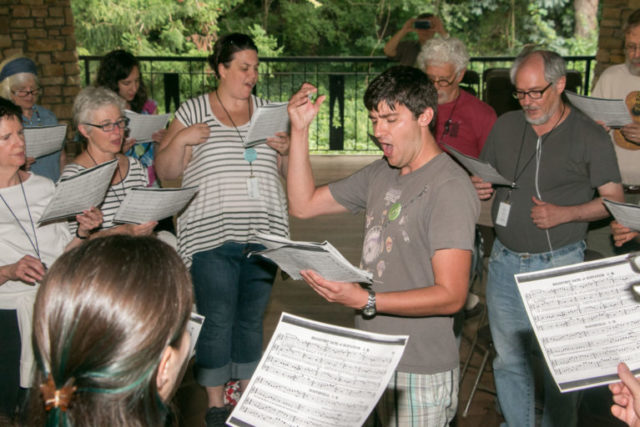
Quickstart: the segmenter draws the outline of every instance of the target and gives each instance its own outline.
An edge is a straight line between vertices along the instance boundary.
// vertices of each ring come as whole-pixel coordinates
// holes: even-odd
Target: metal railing
[[[362,103],[362,97],[370,79],[394,63],[385,57],[267,57],[260,59],[260,79],[255,89],[255,95],[274,101],[286,101],[305,82],[310,82],[319,88],[319,92],[329,95],[325,102],[330,107],[321,109],[310,136],[311,150],[317,152],[379,152],[367,135],[371,131],[367,112]],[[158,101],[160,112],[174,112],[182,101],[212,90],[216,84],[214,75],[209,68],[205,57],[182,57],[140,56],[141,70],[150,97]],[[487,71],[493,68],[509,68],[514,57],[473,57],[468,69],[478,73],[467,86],[480,98],[485,99],[485,78]],[[582,78],[578,85],[584,95],[589,93],[595,60],[593,56],[566,56],[568,68],[578,70]],[[84,85],[92,84],[101,56],[80,56]]]

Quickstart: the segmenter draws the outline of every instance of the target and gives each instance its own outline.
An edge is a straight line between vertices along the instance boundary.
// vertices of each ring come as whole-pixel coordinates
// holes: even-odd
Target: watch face
[[[375,315],[376,311],[374,307],[365,307],[362,311],[363,315],[370,317],[374,315]]]

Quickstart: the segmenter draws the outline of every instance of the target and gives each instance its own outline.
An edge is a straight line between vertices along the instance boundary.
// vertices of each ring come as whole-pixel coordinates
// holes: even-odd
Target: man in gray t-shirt
[[[535,339],[514,279],[515,274],[582,262],[588,222],[608,216],[601,198],[622,201],[623,195],[615,154],[604,130],[594,122],[564,102],[561,97],[566,81],[564,60],[557,54],[547,51],[533,51],[522,54],[515,60],[511,70],[511,78],[516,88],[515,94],[524,110],[503,114],[496,122],[486,142],[480,157],[493,165],[500,174],[513,182],[512,187],[496,187],[492,213],[497,238],[491,254],[487,282],[487,300],[491,332],[497,355],[494,361],[494,376],[501,410],[509,426],[533,427],[535,423],[535,399],[532,361]],[[578,393],[561,394],[545,368],[543,425],[576,426]],[[473,176],[480,199],[488,199],[495,193],[491,185]],[[600,197],[593,198],[596,189]]]
[[[466,298],[475,224],[479,211],[479,201],[466,173],[439,148],[429,129],[437,108],[437,94],[433,85],[422,71],[404,65],[388,69],[370,83],[364,98],[373,126],[373,132],[384,153],[384,157],[343,180],[315,188],[308,155],[308,138],[309,126],[324,99],[321,95],[315,103],[307,97],[317,90],[307,83],[291,99],[289,106],[291,125],[291,143],[287,185],[291,215],[305,218],[323,214],[366,211],[366,223],[361,266],[374,274],[372,289],[366,289],[356,283],[330,282],[311,271],[301,272],[307,283],[326,299],[357,309],[356,324],[359,328],[373,332],[410,335],[406,350],[387,391],[378,405],[376,415],[384,425],[393,425],[392,419],[403,425],[447,425],[456,412],[458,384],[458,353],[453,331],[452,315],[461,308]]]

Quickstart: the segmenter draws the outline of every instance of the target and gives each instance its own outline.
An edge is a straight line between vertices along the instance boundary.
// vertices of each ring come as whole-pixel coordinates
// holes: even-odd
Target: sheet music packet
[[[186,329],[190,337],[189,357],[195,356],[195,348],[205,317],[195,312],[191,312],[190,317],[186,326]]]
[[[85,210],[95,206],[99,206],[104,199],[117,165],[117,159],[112,160],[82,171],[73,177],[62,179],[58,182],[53,196],[46,208],[42,216],[38,221],[39,224],[60,219],[71,217],[81,213]]]
[[[618,223],[633,230],[640,231],[640,206],[635,204],[617,202],[606,199],[603,199],[603,202],[609,211]]]
[[[260,251],[251,252],[249,256],[261,255],[273,261],[294,280],[302,280],[300,270],[313,270],[328,280],[344,282],[355,282],[372,284],[373,278],[373,273],[355,267],[332,245],[326,241],[321,243],[293,241],[278,236],[263,234],[258,234],[250,240],[264,245],[268,249]]]
[[[26,157],[31,157],[38,158],[53,153],[62,149],[66,136],[67,124],[62,124],[60,125],[30,128],[25,128],[24,130]]]
[[[257,426],[264,427],[298,426],[305,427],[336,426],[352,427],[362,425],[379,400],[400,360],[409,337],[375,334],[326,324],[283,313],[276,329],[245,391],[227,421],[228,425],[239,427]]]
[[[151,114],[142,114],[136,113],[130,110],[125,110],[125,115],[130,121],[128,126],[129,130],[128,138],[134,138],[138,144],[140,143],[152,141],[152,134],[159,130],[165,129],[170,117],[170,114],[153,115]]]
[[[513,186],[511,181],[508,180],[504,177],[489,163],[472,157],[462,153],[449,145],[445,145],[450,154],[462,164],[471,174],[479,177],[485,181],[496,185],[509,186]]]
[[[570,91],[565,91],[565,93],[572,104],[595,121],[601,121],[611,128],[619,128],[632,123],[631,116],[624,100],[620,99],[610,99],[582,96]]]
[[[547,364],[560,391],[566,392],[618,382],[617,364],[624,361],[635,375],[640,374],[640,329],[640,303],[634,297],[632,287],[640,278],[640,269],[631,265],[631,261],[639,262],[640,253],[635,253],[530,273],[517,274],[515,278],[530,321]]]
[[[173,216],[184,209],[184,208],[194,196],[198,190],[197,186],[192,187],[180,188],[148,188],[143,187],[135,188],[131,188],[127,193],[116,213],[113,221],[116,223],[124,223],[141,224],[145,222],[158,220]]]
[[[287,132],[289,127],[289,119],[287,109],[288,102],[274,103],[266,104],[256,109],[251,119],[251,122],[244,145],[246,149],[261,144],[266,143],[266,139],[274,136],[278,132]]]

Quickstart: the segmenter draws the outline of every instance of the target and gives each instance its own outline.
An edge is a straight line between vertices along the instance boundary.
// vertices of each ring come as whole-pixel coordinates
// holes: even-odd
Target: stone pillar
[[[80,75],[70,0],[0,0],[0,55],[2,60],[11,55],[20,53],[33,59],[38,67],[40,84],[43,90],[38,103],[52,110],[60,122],[71,125],[73,100],[81,88]],[[72,153],[74,147],[68,147]]]
[[[628,17],[632,12],[640,7],[640,0],[601,0],[602,6],[602,13],[599,31],[598,48],[596,58],[597,63],[595,71],[596,77],[610,65],[621,63],[625,61],[624,46],[624,36],[623,29],[626,23]]]

